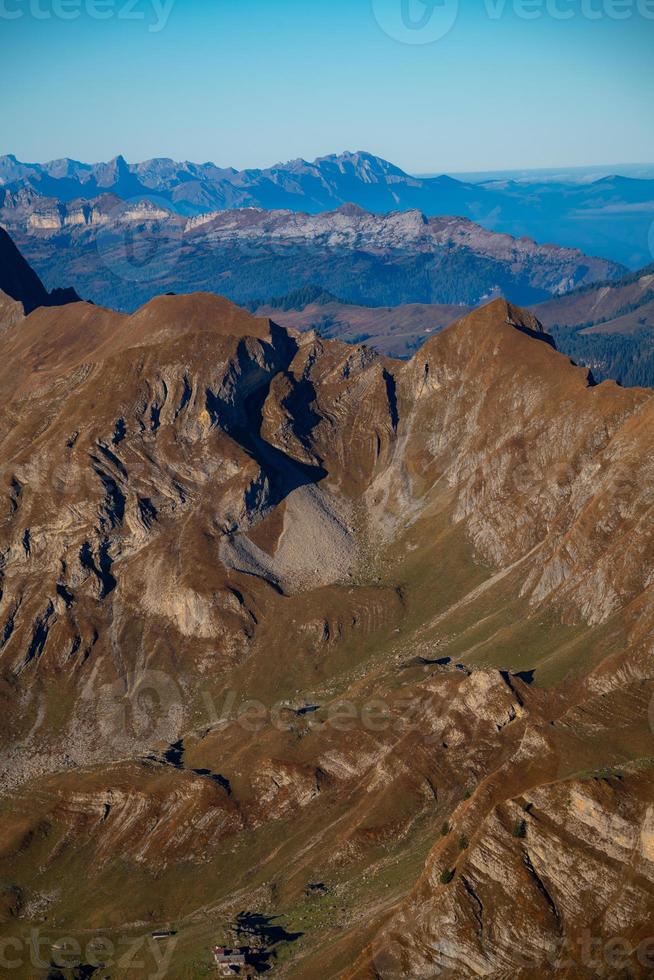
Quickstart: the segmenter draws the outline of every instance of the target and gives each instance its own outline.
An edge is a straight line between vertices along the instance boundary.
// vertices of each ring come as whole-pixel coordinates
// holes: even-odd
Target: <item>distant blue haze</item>
[[[473,0],[460,0],[452,28],[435,43],[402,43],[422,40],[416,25],[432,22],[423,0],[128,0],[40,0],[0,0],[0,81],[3,93],[0,150],[30,161],[69,156],[85,160],[109,159],[120,151],[131,161],[162,155],[236,166],[267,166],[279,160],[363,148],[394,161],[409,172],[429,173],[654,161],[654,4],[649,0]],[[413,27],[405,30],[400,19],[403,2]],[[439,0],[445,11],[456,12],[456,0]],[[436,3],[433,16],[445,16]]]

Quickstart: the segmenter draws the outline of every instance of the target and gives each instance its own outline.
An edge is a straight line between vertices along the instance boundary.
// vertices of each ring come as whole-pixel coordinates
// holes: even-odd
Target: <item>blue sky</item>
[[[129,161],[164,156],[245,167],[351,149],[368,149],[414,172],[460,171],[654,161],[654,0],[458,0],[445,0],[430,13],[422,0],[0,0],[0,82],[3,94],[0,121],[0,152],[12,152],[25,161],[67,156],[93,161],[123,153]],[[429,32],[438,33],[456,13],[450,31],[428,44]]]

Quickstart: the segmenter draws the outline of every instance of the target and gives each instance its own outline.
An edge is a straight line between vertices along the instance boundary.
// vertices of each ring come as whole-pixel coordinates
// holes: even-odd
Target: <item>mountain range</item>
[[[0,303],[0,393],[0,933],[11,955],[36,934],[43,970],[25,957],[11,973],[24,980],[62,975],[66,937],[80,937],[77,976],[152,977],[155,949],[169,976],[186,980],[213,973],[212,946],[244,947],[250,970],[297,979],[496,978],[651,976],[654,903],[654,776],[652,744],[654,593],[654,391],[602,382],[564,356],[533,314],[499,298],[461,317],[402,362],[360,345],[293,331],[210,293],[159,296],[129,315],[83,302],[25,310],[17,289]],[[3,282],[26,282],[26,309],[34,282],[8,245]],[[127,947],[140,953],[133,963],[116,958]]]
[[[300,159],[262,169],[237,170],[208,163],[177,162],[163,158],[129,165],[121,155],[106,163],[90,164],[64,159],[41,164],[20,162],[12,155],[0,156],[0,222],[13,231],[38,226],[45,212],[48,222],[77,220],[85,205],[106,195],[133,202],[147,197],[183,216],[247,207],[320,213],[350,202],[375,213],[416,209],[430,216],[454,215],[468,218],[486,229],[579,249],[637,269],[652,260],[650,232],[654,218],[654,179],[609,175],[587,182],[553,180],[535,173],[532,179],[492,179],[480,182],[458,180],[448,176],[415,177],[379,157],[362,151],[325,156],[310,162]]]
[[[69,219],[63,226],[58,213],[43,212],[27,232],[19,229],[12,232],[23,253],[47,283],[70,282],[85,299],[130,312],[160,292],[215,291],[241,303],[289,292],[314,282],[345,300],[372,306],[413,302],[473,305],[498,294],[515,302],[532,303],[595,281],[621,277],[626,270],[618,264],[573,250],[490,232],[464,218],[427,217],[420,211],[398,211],[380,215],[351,204],[320,214],[241,207],[186,219],[146,200],[131,204],[105,197],[90,205],[67,211]]]

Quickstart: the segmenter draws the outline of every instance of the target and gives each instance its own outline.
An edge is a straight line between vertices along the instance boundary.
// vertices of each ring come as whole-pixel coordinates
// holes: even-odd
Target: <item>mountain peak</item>
[[[503,317],[505,322],[510,326],[536,339],[543,341],[556,349],[555,340],[545,329],[538,319],[529,311],[515,305],[503,298],[498,298],[487,304],[487,308],[499,317]]]
[[[366,210],[357,204],[352,202],[347,202],[335,209],[334,214],[341,214],[350,217],[361,217],[369,214]]]
[[[351,168],[355,175],[359,177],[373,176],[382,179],[390,176],[407,177],[406,173],[390,162],[367,151],[360,150],[356,151],[345,151],[339,154],[332,154],[317,158],[313,164],[319,167],[323,164],[335,166],[342,171]]]
[[[129,165],[122,154],[119,154],[106,162],[99,163],[95,165],[95,170],[101,173],[110,174],[120,176],[129,173]]]
[[[183,333],[212,333],[225,336],[266,338],[270,331],[269,321],[264,318],[256,317],[227,299],[214,293],[198,292],[186,294],[160,295],[150,300],[130,317],[125,326],[123,345],[131,347],[161,342],[164,338],[173,339]]]
[[[25,260],[6,231],[0,228],[0,290],[15,300],[21,302],[26,313],[30,312],[39,305],[44,305],[47,298],[47,291],[36,274]]]
[[[441,334],[434,337],[426,343],[426,348],[439,345],[442,338],[453,332],[467,338],[466,342],[477,348],[489,340],[494,344],[500,338],[503,344],[508,344],[507,351],[513,348],[515,341],[512,337],[513,330],[523,334],[534,340],[543,342],[556,352],[556,347],[553,337],[547,333],[535,316],[528,311],[515,305],[503,298],[497,298],[465,315],[456,321]],[[531,349],[536,356],[540,345],[534,345]]]
[[[130,170],[128,163],[122,154],[119,154],[109,162],[108,167],[112,171],[116,173],[119,178],[129,174]]]

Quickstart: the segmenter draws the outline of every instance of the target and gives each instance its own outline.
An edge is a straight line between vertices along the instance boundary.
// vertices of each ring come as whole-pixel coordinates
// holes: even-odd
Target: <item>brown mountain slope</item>
[[[493,801],[490,797],[494,787],[484,787],[487,798],[480,807],[475,798],[458,806],[451,832],[434,848],[416,888],[374,940],[350,976],[396,978],[485,976],[648,977],[652,968],[651,910],[652,876],[652,776],[635,770],[536,783],[533,778],[522,786],[512,785],[513,796],[504,789]],[[548,747],[532,743],[523,754],[533,759]],[[586,929],[571,931],[570,923],[584,921]],[[455,845],[456,833],[465,836],[465,848]],[[504,778],[512,779],[508,767],[504,767]]]
[[[532,309],[535,314],[547,328],[554,325],[571,327],[607,323],[626,317],[632,317],[637,320],[639,308],[651,301],[654,288],[654,266],[648,266],[639,272],[610,283],[602,283],[583,289],[574,291],[565,296],[542,302]],[[634,328],[625,324],[621,328],[615,327],[613,332],[628,331]]]
[[[573,976],[584,976],[584,934],[640,944],[654,908],[650,705],[654,567],[652,391],[591,384],[588,374],[558,354],[534,317],[500,300],[483,307],[432,338],[410,362],[396,362],[364,348],[292,332],[203,293],[157,299],[127,318],[84,305],[38,311],[5,329],[0,509],[0,684],[1,712],[0,930],[20,944],[31,928],[47,932],[53,963],[57,936],[136,938],[173,927],[171,977],[197,977],[210,968],[210,945],[249,938],[279,976],[434,976],[548,976],[554,944],[565,941]],[[112,960],[110,976],[146,976],[152,960],[131,971]],[[46,977],[25,961],[14,975]],[[631,976],[648,970],[629,952]],[[612,766],[608,783],[596,772]]]
[[[654,330],[654,297],[650,301],[644,302],[635,309],[615,317],[607,321],[602,321],[582,331],[585,334],[633,334],[644,329],[649,331]]]

